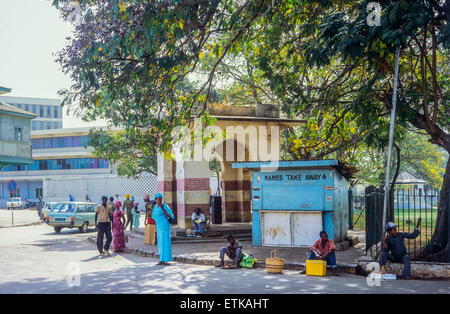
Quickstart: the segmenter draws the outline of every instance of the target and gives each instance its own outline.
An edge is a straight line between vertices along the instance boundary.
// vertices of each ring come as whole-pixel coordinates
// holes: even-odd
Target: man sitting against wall
[[[206,220],[204,214],[201,213],[201,209],[200,208],[196,208],[191,217],[193,225],[193,235],[196,236],[201,237],[206,232],[206,228],[205,223],[206,225]]]
[[[327,263],[327,265],[331,265],[332,274],[338,277],[337,271],[336,258],[335,254],[336,248],[333,240],[329,239],[327,234],[324,230],[319,233],[320,238],[316,240],[310,249],[310,253],[308,259],[311,260],[317,259],[320,260],[325,260]],[[303,273],[305,272],[300,272]]]
[[[386,226],[386,232],[388,233],[385,238],[384,241],[383,249],[380,255],[379,265],[382,270],[381,273],[384,274],[385,272],[385,267],[387,260],[388,260],[394,263],[400,263],[404,264],[404,267],[402,273],[399,277],[403,279],[410,277],[410,258],[407,252],[404,242],[404,238],[413,239],[419,236],[420,232],[418,229],[421,223],[421,218],[419,218],[415,229],[413,233],[398,232],[396,226],[393,222],[389,222]]]

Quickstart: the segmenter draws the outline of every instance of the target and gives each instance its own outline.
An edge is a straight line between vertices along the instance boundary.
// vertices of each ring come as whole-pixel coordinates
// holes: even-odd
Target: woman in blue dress
[[[173,212],[167,204],[162,203],[162,193],[156,193],[155,198],[156,204],[154,205],[152,213],[152,217],[155,221],[157,234],[158,234],[157,241],[160,263],[159,261],[158,265],[168,265],[167,261],[168,262],[172,261],[171,236],[171,226],[168,220],[168,217],[174,218]]]

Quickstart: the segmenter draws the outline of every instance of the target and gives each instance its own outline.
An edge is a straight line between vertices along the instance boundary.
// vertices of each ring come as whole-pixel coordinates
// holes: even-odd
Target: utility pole
[[[392,101],[392,107],[390,121],[389,139],[387,159],[386,170],[386,176],[384,194],[384,198],[383,217],[381,225],[382,231],[382,235],[384,234],[384,230],[386,222],[387,211],[389,196],[390,171],[390,168],[392,151],[394,132],[396,108],[397,94],[399,63],[400,48],[399,45],[396,49],[395,61],[394,78],[393,92]]]

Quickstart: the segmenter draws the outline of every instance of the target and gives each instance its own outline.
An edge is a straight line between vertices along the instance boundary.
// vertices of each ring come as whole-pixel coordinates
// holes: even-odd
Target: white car
[[[6,204],[8,209],[15,208],[23,208],[22,203],[22,201],[20,197],[16,197],[18,198],[10,198],[8,202]]]
[[[41,213],[44,218],[44,220],[46,220],[48,216],[48,214],[54,205],[55,205],[59,202],[46,202],[43,207]]]

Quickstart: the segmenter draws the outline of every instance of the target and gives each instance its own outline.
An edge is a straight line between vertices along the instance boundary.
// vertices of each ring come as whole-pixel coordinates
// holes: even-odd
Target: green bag
[[[243,256],[243,257],[239,265],[242,267],[247,268],[253,268],[253,266],[256,261],[258,261],[259,260],[250,255],[248,255],[244,253]]]

